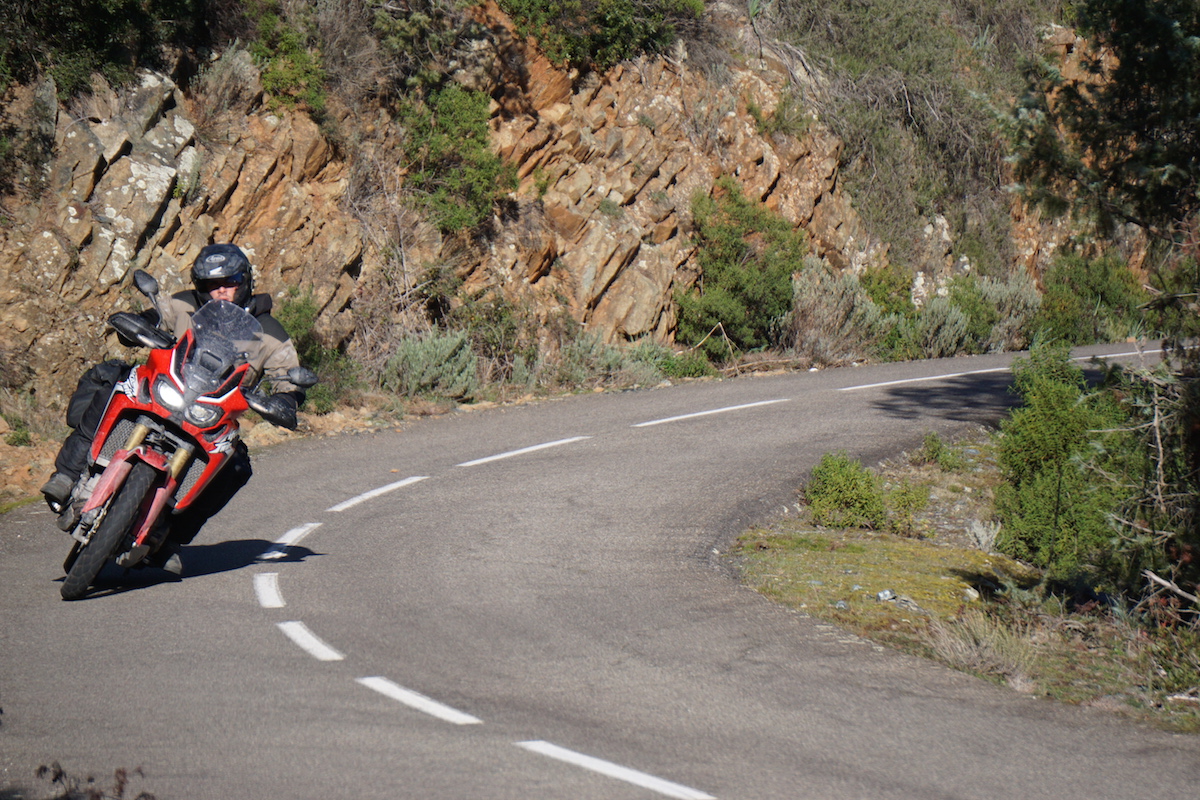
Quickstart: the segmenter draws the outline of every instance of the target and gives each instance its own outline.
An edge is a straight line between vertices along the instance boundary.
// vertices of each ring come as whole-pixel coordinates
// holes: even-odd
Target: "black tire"
[[[112,557],[137,517],[139,509],[159,474],[152,466],[140,461],[135,464],[115,497],[111,501],[107,514],[87,545],[82,548],[64,579],[60,590],[63,599],[70,601],[81,599],[106,562]]]

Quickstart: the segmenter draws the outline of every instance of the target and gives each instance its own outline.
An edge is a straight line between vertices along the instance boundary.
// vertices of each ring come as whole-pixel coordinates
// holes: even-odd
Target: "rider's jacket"
[[[248,355],[250,366],[247,382],[253,385],[262,374],[270,381],[273,393],[294,393],[298,402],[303,400],[305,391],[285,380],[288,370],[299,365],[299,358],[293,343],[284,328],[270,313],[272,302],[269,294],[259,294],[252,297],[244,308],[262,325],[263,335],[260,342]],[[192,316],[205,302],[196,290],[185,290],[172,295],[164,304],[161,328],[168,331],[178,339],[186,332],[190,325]]]

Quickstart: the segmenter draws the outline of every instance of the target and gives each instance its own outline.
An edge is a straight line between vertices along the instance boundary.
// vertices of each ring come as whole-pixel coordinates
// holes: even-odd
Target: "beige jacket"
[[[246,309],[262,326],[264,334],[257,350],[249,352],[250,368],[247,383],[254,386],[262,376],[269,381],[274,393],[286,392],[294,395],[298,403],[304,400],[304,391],[286,380],[287,371],[299,365],[299,358],[295,347],[283,326],[269,313],[272,306],[270,295],[261,294],[253,296]],[[202,300],[195,290],[186,290],[173,295],[163,303],[163,318],[158,327],[171,333],[178,339],[189,329],[192,316],[202,304]]]

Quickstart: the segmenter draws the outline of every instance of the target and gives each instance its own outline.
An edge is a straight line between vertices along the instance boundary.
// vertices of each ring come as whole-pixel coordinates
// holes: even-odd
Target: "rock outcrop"
[[[7,384],[33,390],[43,405],[60,408],[85,364],[125,353],[102,329],[109,312],[139,302],[124,279],[134,267],[147,268],[171,291],[186,284],[189,264],[202,246],[213,241],[235,241],[251,255],[261,288],[310,292],[321,310],[319,327],[331,341],[343,341],[354,332],[356,291],[384,266],[386,253],[360,208],[351,214],[352,166],[305,113],[275,109],[264,98],[253,66],[245,52],[223,55],[219,68],[239,80],[236,90],[195,79],[187,93],[168,76],[146,72],[137,86],[115,92],[98,78],[93,95],[66,108],[52,100],[53,86],[32,90],[30,97],[52,107],[47,124],[55,141],[44,194],[13,210],[11,222],[0,231],[0,358],[32,370],[5,374]],[[674,292],[692,284],[697,274],[689,227],[691,200],[725,174],[809,233],[815,254],[840,268],[857,268],[874,256],[838,180],[839,142],[814,119],[804,135],[764,136],[749,108],[770,116],[786,90],[786,71],[777,64],[724,68],[719,82],[677,58],[644,59],[583,81],[551,65],[492,5],[480,17],[490,37],[455,77],[496,97],[493,126],[495,150],[517,168],[521,183],[508,214],[484,247],[457,252],[455,264],[468,292],[500,292],[545,317],[564,311],[608,341],[648,336],[669,342],[675,325]],[[341,123],[345,132],[374,142],[373,160],[395,164],[400,126],[381,114],[365,124],[348,112]],[[432,235],[412,245],[411,263],[444,263],[446,242]],[[9,115],[24,113],[16,101],[4,110]]]

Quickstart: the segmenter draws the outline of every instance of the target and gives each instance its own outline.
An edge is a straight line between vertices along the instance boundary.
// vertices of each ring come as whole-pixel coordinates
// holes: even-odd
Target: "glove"
[[[283,392],[271,395],[268,399],[272,407],[273,417],[270,421],[279,426],[294,431],[298,423],[297,417],[298,403],[295,397],[291,393]]]

